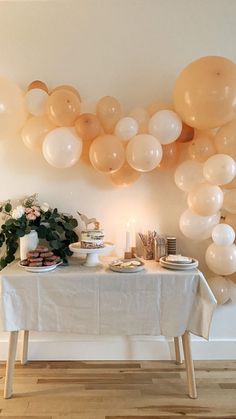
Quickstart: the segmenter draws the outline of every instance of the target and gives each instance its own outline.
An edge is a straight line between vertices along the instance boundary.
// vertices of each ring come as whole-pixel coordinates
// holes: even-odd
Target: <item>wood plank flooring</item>
[[[12,399],[2,400],[5,370],[5,363],[0,363],[0,418],[17,419],[157,419],[184,417],[189,419],[198,418],[214,418],[236,419],[236,361],[195,361],[196,378],[199,396],[197,400],[189,399],[186,393],[186,379],[184,365],[176,365],[172,362],[164,361],[117,362],[113,361],[106,362],[62,361],[40,362],[29,362],[26,366],[16,365],[14,384],[14,395]]]

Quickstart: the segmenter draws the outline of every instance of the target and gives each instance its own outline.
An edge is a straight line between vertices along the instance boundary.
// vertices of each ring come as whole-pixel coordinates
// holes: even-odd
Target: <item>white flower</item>
[[[21,218],[24,215],[25,211],[24,207],[22,205],[18,205],[13,211],[12,214],[12,218],[17,219]]]
[[[48,211],[50,207],[48,203],[44,202],[40,207],[40,208],[43,212],[47,212]]]

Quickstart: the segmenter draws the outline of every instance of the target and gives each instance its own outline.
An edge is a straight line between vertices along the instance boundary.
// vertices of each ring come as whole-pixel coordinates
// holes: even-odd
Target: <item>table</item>
[[[175,337],[176,360],[180,362],[180,337],[182,337],[188,384],[189,396],[193,398],[197,397],[193,364],[189,336],[190,332],[208,339],[210,326],[213,312],[216,305],[216,301],[202,273],[198,270],[184,271],[172,271],[162,268],[155,261],[147,261],[144,271],[137,273],[119,274],[109,270],[107,264],[109,260],[105,260],[103,266],[94,268],[85,268],[77,258],[72,258],[68,267],[62,266],[51,272],[38,274],[27,272],[15,262],[7,266],[0,274],[0,330],[10,331],[4,397],[9,399],[12,394],[13,377],[17,343],[19,331],[24,330],[24,335],[22,357],[22,363],[27,362],[27,354],[29,331],[60,332],[70,332],[89,335],[159,335]]]

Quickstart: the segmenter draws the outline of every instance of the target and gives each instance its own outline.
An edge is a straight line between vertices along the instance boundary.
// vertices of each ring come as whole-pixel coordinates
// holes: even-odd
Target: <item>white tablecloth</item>
[[[107,265],[100,268],[89,268],[82,266],[75,258],[67,267],[61,266],[51,272],[38,274],[26,272],[16,261],[0,272],[0,290],[1,330],[7,331],[24,330],[68,332],[91,335],[153,335],[176,336],[182,335],[186,330],[208,339],[210,325],[216,301],[204,277],[198,270],[186,271],[172,271],[163,269],[154,261],[147,262],[145,271],[128,274],[120,274],[108,270]]]

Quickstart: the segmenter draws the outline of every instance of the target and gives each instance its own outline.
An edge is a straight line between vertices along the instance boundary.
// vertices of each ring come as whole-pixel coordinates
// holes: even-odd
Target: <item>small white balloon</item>
[[[222,223],[223,224],[219,224],[213,228],[212,233],[212,239],[214,242],[215,243],[220,246],[228,246],[233,244],[235,239],[235,234],[234,230],[230,225]]]
[[[216,276],[208,279],[208,283],[216,299],[218,304],[224,304],[229,300],[230,296],[230,290],[229,283],[224,277],[220,276]]]
[[[121,118],[116,125],[114,133],[118,138],[125,141],[126,140],[128,140],[133,137],[138,133],[139,127],[138,123],[136,120],[136,119],[129,117],[123,117],[125,118]]]
[[[32,115],[37,116],[41,116],[45,113],[46,107],[46,103],[49,96],[47,92],[39,88],[33,88],[27,92],[25,96],[27,109]]]
[[[182,130],[182,122],[179,116],[174,112],[170,110],[162,110],[155,113],[150,119],[148,128],[150,134],[154,136],[159,140],[161,144],[167,144],[171,143],[177,139],[180,135]]]
[[[185,192],[189,192],[196,184],[201,183],[205,181],[203,174],[203,165],[200,163],[196,161],[190,160],[186,160],[178,166],[175,172],[175,182],[178,188],[184,191]]]
[[[210,270],[218,275],[230,275],[236,272],[236,246],[233,244],[229,246],[220,246],[215,243],[213,243],[207,248],[205,257],[206,263]]]
[[[213,228],[220,222],[220,212],[211,216],[201,216],[194,213],[189,209],[188,209],[181,214],[179,225],[181,232],[188,238],[192,240],[201,241],[205,240],[210,238],[212,233]]]
[[[134,169],[141,172],[145,172],[152,171],[156,167],[157,167],[160,162],[162,158],[163,153],[162,148],[160,143],[154,136],[147,134],[139,134],[131,139],[128,144],[126,150],[126,157],[129,165]]]
[[[82,151],[82,141],[80,137],[78,137],[74,128],[61,127],[53,130],[47,134],[43,143],[43,154],[47,162],[54,167],[59,168],[68,168],[74,165],[79,159],[81,155]]]
[[[222,154],[215,154],[208,159],[205,163],[203,167],[203,173],[206,180],[210,183],[214,185],[222,185],[226,184],[230,182],[234,179],[236,172],[236,165],[234,159],[228,155]]]

